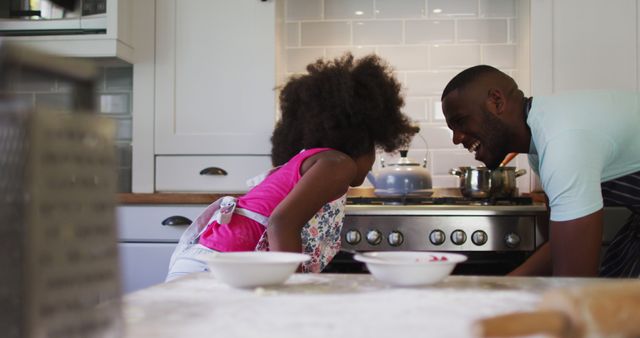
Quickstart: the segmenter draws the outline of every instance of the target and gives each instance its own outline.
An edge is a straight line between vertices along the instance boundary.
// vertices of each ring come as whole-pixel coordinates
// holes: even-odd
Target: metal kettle
[[[370,171],[367,176],[368,179],[375,188],[374,193],[378,196],[388,196],[392,197],[411,196],[430,196],[432,192],[432,176],[426,168],[427,162],[426,157],[421,164],[413,161],[407,157],[408,150],[400,151],[401,158],[395,163],[385,164],[383,158],[381,161],[381,169],[374,173]]]

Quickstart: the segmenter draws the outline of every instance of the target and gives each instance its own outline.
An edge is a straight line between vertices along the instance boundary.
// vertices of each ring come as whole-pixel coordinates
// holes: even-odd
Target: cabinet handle
[[[217,167],[209,167],[204,169],[203,168],[200,172],[200,175],[218,175],[225,176],[228,174],[224,169]]]
[[[163,220],[161,224],[165,226],[176,226],[189,225],[193,222],[191,220],[183,216],[171,216]]]

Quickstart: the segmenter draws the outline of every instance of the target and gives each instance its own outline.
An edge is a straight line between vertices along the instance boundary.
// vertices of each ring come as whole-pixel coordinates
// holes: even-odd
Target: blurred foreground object
[[[48,56],[0,42],[0,221],[0,336],[11,338],[54,337],[120,337],[122,324],[120,304],[116,301],[99,304],[103,300],[120,297],[115,219],[116,162],[113,141],[116,126],[110,120],[93,114],[93,83],[96,72],[91,63]],[[6,95],[7,89],[30,75],[53,76],[67,80],[72,87],[73,111],[55,111]]]
[[[640,337],[640,280],[628,280],[626,281],[604,282],[577,288],[552,290],[544,294],[538,311],[514,313],[481,320],[476,324],[477,336],[482,337],[514,337],[527,336],[535,334],[545,334],[552,337],[572,338],[591,337]]]

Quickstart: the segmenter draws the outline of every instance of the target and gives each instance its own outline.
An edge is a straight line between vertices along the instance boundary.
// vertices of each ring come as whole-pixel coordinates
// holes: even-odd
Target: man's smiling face
[[[509,134],[506,124],[502,121],[487,108],[487,101],[480,95],[475,95],[471,89],[467,91],[456,89],[448,94],[442,101],[442,108],[448,126],[453,132],[453,144],[461,144],[471,152],[475,152],[475,159],[481,161],[490,169],[495,169],[508,153]]]

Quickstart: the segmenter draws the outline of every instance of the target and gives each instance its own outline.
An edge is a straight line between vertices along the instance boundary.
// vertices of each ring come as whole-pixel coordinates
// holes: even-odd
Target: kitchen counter
[[[550,288],[581,285],[603,280],[594,279],[451,276],[436,285],[411,288],[396,288],[380,283],[368,274],[295,274],[282,286],[251,289],[234,289],[219,282],[207,273],[199,273],[168,283],[162,284],[127,295],[123,300],[126,328],[125,338],[200,337],[306,337],[343,337],[347,338],[368,337],[472,337],[472,324],[476,319],[504,313],[534,309],[542,293]]]
[[[220,192],[218,193],[117,193],[117,199],[120,204],[208,204],[223,196],[240,196],[244,193],[238,192]],[[355,187],[357,188],[350,188],[347,194],[350,197],[370,197],[374,196],[372,188]],[[461,196],[458,188],[435,188],[433,197],[448,196]],[[544,193],[535,192],[533,193],[525,194],[522,196],[529,196],[536,202],[545,203]]]

